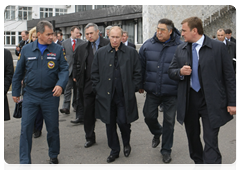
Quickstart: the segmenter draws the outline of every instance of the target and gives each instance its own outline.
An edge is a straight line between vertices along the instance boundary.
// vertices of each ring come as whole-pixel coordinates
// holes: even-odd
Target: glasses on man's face
[[[159,32],[165,32],[167,30],[163,28],[158,28],[157,26],[156,31]]]

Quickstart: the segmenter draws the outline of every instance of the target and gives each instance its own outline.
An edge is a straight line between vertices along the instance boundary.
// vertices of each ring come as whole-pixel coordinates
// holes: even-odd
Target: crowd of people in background
[[[106,36],[102,37],[96,24],[92,23],[87,24],[84,29],[86,40],[81,40],[82,32],[78,26],[72,26],[69,39],[64,40],[62,32],[54,32],[52,24],[45,20],[40,21],[36,26],[29,31],[21,31],[22,40],[16,48],[15,53],[18,57],[15,73],[10,50],[4,49],[4,120],[11,120],[8,106],[7,93],[12,83],[12,95],[14,102],[18,103],[21,95],[23,97],[19,156],[21,164],[31,164],[32,135],[35,139],[42,135],[43,120],[45,121],[47,132],[47,139],[49,150],[50,164],[57,164],[60,151],[59,136],[59,111],[69,116],[71,105],[76,115],[75,119],[71,123],[84,125],[84,129],[86,142],[83,147],[88,148],[96,144],[95,123],[98,118],[106,125],[107,139],[108,145],[111,150],[107,160],[108,164],[119,157],[120,147],[118,135],[116,130],[118,124],[123,142],[123,152],[125,157],[129,156],[131,152],[130,138],[131,134],[131,123],[137,120],[139,112],[137,105],[136,92],[142,93],[146,92],[146,97],[143,109],[144,120],[150,132],[153,136],[151,143],[152,148],[156,148],[162,141],[160,152],[164,163],[169,163],[172,159],[171,154],[172,150],[175,120],[176,114],[178,123],[184,124],[188,141],[190,158],[197,164],[207,164],[222,163],[222,157],[218,145],[218,134],[220,127],[230,121],[236,113],[236,40],[232,36],[232,30],[220,28],[216,32],[216,38],[209,38],[203,31],[202,21],[197,17],[191,17],[182,21],[182,32],[180,33],[171,20],[166,18],[160,19],[156,25],[156,31],[154,35],[143,43],[139,51],[136,50],[136,45],[128,40],[128,33],[117,26],[107,26],[106,31]],[[200,116],[202,121],[203,130],[204,148],[200,139]],[[159,108],[160,104],[163,114],[163,121],[162,125],[158,122]],[[59,95],[63,95],[64,99],[60,111],[59,109]],[[186,42],[180,41],[181,35]]]

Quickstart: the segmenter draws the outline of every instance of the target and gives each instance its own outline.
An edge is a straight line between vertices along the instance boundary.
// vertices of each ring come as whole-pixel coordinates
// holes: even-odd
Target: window
[[[55,16],[57,16],[67,14],[67,9],[62,9],[56,8],[55,11]]]
[[[76,5],[75,8],[76,13],[77,12],[89,10],[92,10],[92,5]]]
[[[15,18],[15,6],[7,6],[5,10],[5,19],[8,20],[14,20]]]
[[[142,44],[143,43],[143,39],[142,24],[142,18],[139,18],[137,24],[137,42],[138,44]]]
[[[32,7],[27,7],[19,6],[18,9],[18,20],[31,20],[32,18]]]
[[[4,45],[15,45],[16,41],[15,40],[15,32],[5,31],[4,34]]]
[[[54,16],[53,15],[53,8],[40,8],[40,18],[45,18]]]
[[[115,5],[95,5],[95,9],[99,9],[113,6]]]

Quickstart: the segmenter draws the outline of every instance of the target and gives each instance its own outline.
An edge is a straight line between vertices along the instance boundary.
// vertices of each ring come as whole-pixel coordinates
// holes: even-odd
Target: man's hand
[[[57,85],[58,86],[55,86],[52,92],[54,92],[53,95],[53,96],[58,97],[62,94],[62,87]]]
[[[77,82],[76,78],[73,78],[73,81],[76,82]]]
[[[144,89],[139,89],[139,93],[144,93]]]
[[[182,76],[191,75],[192,70],[190,66],[186,65],[184,65],[180,70],[180,75]]]
[[[13,96],[12,97],[14,102],[17,103],[20,101],[20,97],[18,96],[19,97]]]
[[[19,53],[20,50],[20,47],[17,46],[16,49]]]
[[[230,114],[231,115],[236,115],[236,106],[229,106],[228,105],[227,110]]]

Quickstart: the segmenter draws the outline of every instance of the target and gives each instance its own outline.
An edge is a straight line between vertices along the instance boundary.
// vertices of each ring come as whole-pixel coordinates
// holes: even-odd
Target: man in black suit
[[[95,113],[95,98],[96,96],[92,89],[91,72],[91,67],[93,60],[95,52],[100,48],[107,45],[109,42],[109,40],[99,36],[99,30],[97,25],[93,23],[90,23],[86,25],[85,30],[85,35],[88,42],[85,43],[80,46],[78,46],[76,50],[74,55],[73,74],[74,81],[78,82],[77,83],[77,86],[79,90],[79,96],[78,96],[82,103],[84,107],[84,126],[86,142],[84,146],[86,148],[90,147],[91,146],[96,143],[94,128],[95,130],[95,120],[96,122]]]
[[[29,32],[27,31],[22,31],[21,34],[22,39],[16,47],[15,52],[15,53],[18,57],[21,52],[22,47],[27,44],[29,43],[29,38],[28,40],[29,36]]]
[[[183,125],[184,122],[188,140],[190,156],[196,164],[207,164],[222,163],[222,158],[218,146],[218,135],[220,127],[222,126],[232,119],[234,114],[236,114],[236,81],[231,59],[227,51],[227,47],[223,43],[211,39],[203,34],[202,20],[196,17],[191,17],[182,21],[182,35],[185,39],[185,43],[179,45],[172,61],[169,67],[169,71],[168,73],[171,78],[179,81],[178,88],[177,120]],[[199,118],[202,117],[203,137],[205,143],[204,150],[200,138],[200,130],[201,132]]]
[[[128,32],[127,31],[123,31],[122,39],[122,43],[126,45],[127,46],[134,47],[132,48],[136,49],[136,46],[132,43],[128,41]]]
[[[226,36],[226,40],[231,41],[235,43],[236,43],[236,40],[233,36],[232,38],[232,33],[231,29],[227,29],[225,30]]]
[[[53,34],[53,41],[54,43],[62,46],[62,42],[59,41],[57,37],[57,33],[55,31]]]

